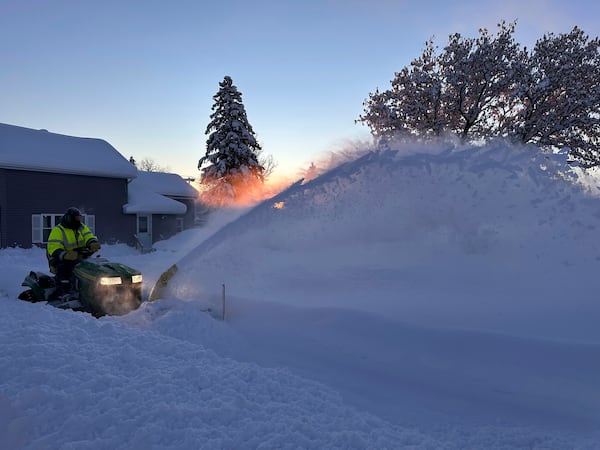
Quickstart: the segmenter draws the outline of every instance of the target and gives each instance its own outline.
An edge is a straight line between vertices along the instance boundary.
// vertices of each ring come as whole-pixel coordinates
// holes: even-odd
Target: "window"
[[[138,232],[141,233],[148,233],[149,229],[148,228],[148,216],[138,216]]]
[[[184,228],[184,219],[182,218],[176,218],[176,232],[182,232]]]
[[[44,214],[32,215],[32,244],[43,244],[47,243],[49,235],[53,227],[59,224],[63,214],[54,214],[46,213]],[[83,214],[81,218],[83,223],[88,226],[93,234],[95,234],[95,215],[87,215]]]

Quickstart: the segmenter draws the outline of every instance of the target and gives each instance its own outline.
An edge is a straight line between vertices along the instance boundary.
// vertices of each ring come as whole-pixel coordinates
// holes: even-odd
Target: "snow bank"
[[[298,378],[285,369],[267,369],[221,357],[201,346],[155,333],[129,329],[111,320],[97,320],[87,315],[53,310],[48,307],[4,300],[0,326],[2,336],[0,347],[0,434],[5,448],[49,449],[133,449],[264,448],[390,448],[399,443],[424,445],[434,448],[436,442],[418,433],[400,429],[372,416],[357,412],[343,404],[339,394],[317,383]],[[211,319],[206,314],[197,314],[198,328]]]

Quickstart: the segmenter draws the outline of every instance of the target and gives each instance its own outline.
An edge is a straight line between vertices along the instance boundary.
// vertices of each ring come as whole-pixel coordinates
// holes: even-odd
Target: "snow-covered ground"
[[[585,190],[565,180],[567,167],[562,156],[541,157],[530,149],[493,145],[482,148],[454,148],[451,144],[428,147],[405,144],[400,151],[374,151],[336,168],[311,181],[294,185],[279,195],[251,209],[215,212],[206,227],[187,231],[156,245],[156,251],[142,256],[122,245],[104,246],[102,255],[143,271],[145,298],[162,272],[176,262],[178,269],[158,299],[123,317],[100,318],[16,300],[23,277],[30,270],[47,271],[42,249],[5,249],[0,251],[0,449],[372,448],[459,449],[600,449],[600,244],[598,240],[600,205],[595,185]],[[225,287],[225,322],[221,307]]]

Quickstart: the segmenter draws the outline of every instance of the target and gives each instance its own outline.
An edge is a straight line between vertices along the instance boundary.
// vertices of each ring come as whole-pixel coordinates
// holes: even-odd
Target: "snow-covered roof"
[[[138,171],[138,176],[132,183],[142,186],[158,194],[174,197],[194,198],[192,199],[198,198],[198,191],[189,184],[179,175],[174,173],[158,172]]]
[[[151,214],[185,214],[187,210],[187,206],[180,202],[169,198],[154,192],[143,185],[136,183],[136,180],[132,180],[128,186],[128,203],[123,206],[123,212],[126,214],[138,214],[142,213]]]
[[[191,186],[179,175],[173,173],[138,171],[138,177],[130,182],[128,186],[128,204],[124,205],[123,209],[124,213],[179,214],[185,214],[188,206],[176,200],[167,197],[178,197],[194,199],[198,197],[198,192]]]
[[[96,176],[116,178],[135,178],[138,170],[112,146],[102,139],[92,138],[76,137],[0,123],[0,168]]]

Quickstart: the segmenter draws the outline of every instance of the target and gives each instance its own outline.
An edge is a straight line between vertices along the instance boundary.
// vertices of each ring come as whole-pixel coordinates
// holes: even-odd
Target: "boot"
[[[71,289],[71,284],[69,280],[61,280],[57,279],[56,282],[56,290],[57,298],[59,298],[65,301],[68,301],[70,295]]]

